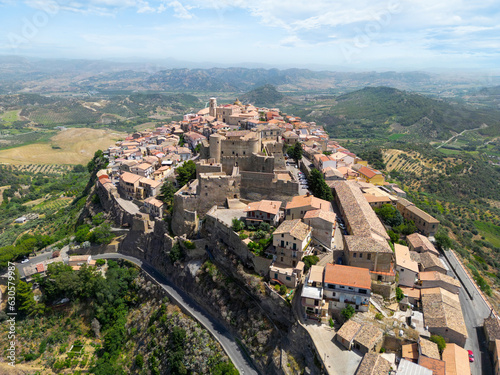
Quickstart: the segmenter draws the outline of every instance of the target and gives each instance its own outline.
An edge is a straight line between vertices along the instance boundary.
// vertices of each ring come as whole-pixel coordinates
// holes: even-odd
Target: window
[[[281,234],[282,239],[284,236],[284,234]]]
[[[363,289],[359,289],[358,292],[358,293],[363,294],[367,294],[367,290]]]
[[[371,260],[371,254],[367,254],[367,260]]]
[[[275,273],[275,277],[273,278],[278,279],[278,273]]]
[[[286,276],[286,280],[289,281],[291,280],[291,277],[290,276]]]
[[[362,255],[364,254],[360,253],[359,258],[362,258]]]
[[[328,289],[335,289],[335,285],[331,284],[329,284],[327,285]]]
[[[356,258],[356,253],[353,253],[353,258]]]

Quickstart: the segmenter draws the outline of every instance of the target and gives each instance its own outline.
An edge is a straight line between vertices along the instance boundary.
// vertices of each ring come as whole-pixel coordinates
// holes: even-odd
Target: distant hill
[[[342,95],[335,98],[330,108],[322,111],[311,111],[306,119],[324,123],[333,136],[341,138],[375,136],[386,137],[392,134],[399,134],[409,139],[422,140],[437,140],[449,138],[453,133],[458,133],[464,130],[483,127],[480,132],[490,135],[498,134],[500,129],[500,111],[490,109],[473,109],[462,105],[454,104],[420,95],[388,87],[369,87]]]
[[[478,92],[482,95],[495,96],[500,96],[500,86],[496,86],[492,87],[487,87],[483,88]]]
[[[257,88],[248,92],[239,98],[243,103],[250,103],[259,106],[267,106],[267,107],[276,105],[279,102],[285,97],[282,93],[278,92],[275,86],[269,84]]]
[[[336,93],[349,91],[369,86],[388,86],[406,89],[425,91],[438,85],[440,90],[448,84],[454,84],[452,80],[446,78],[442,80],[435,75],[423,72],[353,72],[317,71],[296,68],[284,69],[244,68],[240,67],[194,68],[189,69],[190,64],[184,64],[185,68],[172,68],[172,61],[153,63],[124,63],[100,60],[44,59],[0,55],[0,90],[15,93],[27,88],[33,93],[86,92],[99,92],[108,94],[123,91],[159,91],[220,92],[228,92],[243,93],[267,84],[277,86],[279,90],[294,91],[313,91],[317,90],[328,93]],[[179,66],[179,62],[173,65]]]

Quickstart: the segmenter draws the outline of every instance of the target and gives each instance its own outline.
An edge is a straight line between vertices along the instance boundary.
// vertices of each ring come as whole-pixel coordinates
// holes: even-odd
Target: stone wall
[[[278,200],[284,203],[290,201],[293,196],[298,195],[299,189],[299,184],[294,181],[276,180],[274,173],[264,173],[241,171],[241,197],[249,200],[256,201],[264,199],[273,200]]]
[[[223,171],[230,174],[234,166],[238,166],[241,171],[251,171],[258,172],[273,173],[275,168],[275,160],[273,156],[268,156],[254,153],[245,156],[239,155],[240,156],[232,155],[222,155],[221,162],[223,167]]]
[[[396,294],[395,293],[396,284],[394,283],[384,283],[376,281],[372,281],[371,287],[372,289],[372,293],[374,293],[378,294],[382,296],[386,299],[391,299],[395,298]]]
[[[110,219],[114,222],[116,226],[131,226],[133,222],[133,215],[122,209],[117,200],[120,196],[116,188],[107,189],[98,181],[96,181],[95,192],[99,198],[102,207],[108,214]]]
[[[405,345],[414,343],[414,341],[402,338],[389,335],[384,335],[384,338],[382,346],[383,347],[389,352],[395,352],[398,356],[402,356],[401,355],[402,346]]]

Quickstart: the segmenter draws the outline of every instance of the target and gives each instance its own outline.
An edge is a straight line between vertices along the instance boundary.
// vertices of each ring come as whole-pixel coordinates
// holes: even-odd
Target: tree
[[[239,232],[239,231],[243,230],[245,225],[244,224],[242,221],[237,219],[238,218],[233,218],[232,221],[232,228],[235,232]]]
[[[174,263],[178,260],[181,260],[184,256],[184,254],[179,244],[180,243],[175,243],[172,248],[169,254],[170,259],[172,263]]]
[[[194,149],[195,153],[198,154],[200,153],[201,149],[201,145],[200,143],[196,145]]]
[[[80,226],[79,226],[75,234],[75,236],[74,240],[79,243],[81,243],[87,241],[89,237],[90,227],[89,225],[82,225]]]
[[[144,360],[142,354],[138,354],[135,359],[135,364],[138,368],[142,369],[142,368],[144,364]]]
[[[330,188],[326,183],[322,174],[319,170],[313,169],[310,174],[308,180],[309,187],[314,196],[321,199],[329,201],[333,201],[333,195]]]
[[[393,243],[397,243],[399,240],[399,235],[394,232],[395,231],[390,230],[386,232],[388,233],[386,234],[388,234],[390,238]]]
[[[296,163],[301,160],[303,155],[303,151],[301,143],[297,142],[292,146],[290,146],[287,150],[288,155],[295,160]]]
[[[169,181],[167,181],[161,186],[159,199],[169,206],[169,207],[172,206],[173,202],[174,195],[176,191],[176,189],[173,183]]]
[[[92,223],[94,226],[98,226],[104,222],[105,220],[104,214],[105,213],[101,212],[92,217]]]
[[[314,255],[310,255],[303,257],[302,261],[303,261],[305,265],[304,268],[304,272],[305,272],[310,269],[311,266],[317,264],[318,260],[319,262],[319,257],[318,257]]]
[[[281,295],[285,295],[287,292],[287,287],[284,285],[280,285],[279,290],[279,294]]]
[[[37,303],[34,299],[34,294],[32,290],[32,284],[20,280],[17,284],[16,291],[16,303],[17,311],[22,315],[28,316],[32,315],[37,311],[36,307]]]
[[[385,204],[379,208],[375,208],[374,210],[384,223],[392,227],[396,227],[403,224],[404,220],[400,212],[393,206],[389,204]]]
[[[435,236],[436,243],[438,247],[439,248],[443,250],[448,249],[450,249],[453,245],[453,243],[446,233],[438,231]]]
[[[401,288],[400,287],[396,287],[396,298],[399,303],[404,297],[404,294]]]
[[[349,320],[355,314],[355,310],[353,306],[351,305],[349,305],[341,311],[342,316],[347,320]]]
[[[99,244],[106,244],[110,243],[114,236],[111,232],[111,228],[110,224],[106,223],[94,228],[94,229],[89,235],[89,240],[94,243]]]
[[[196,164],[191,160],[190,160],[186,162],[181,166],[177,168],[176,169],[177,175],[177,179],[179,186],[183,186],[189,182],[191,180],[195,179],[196,177]]]
[[[239,373],[232,363],[228,362],[219,362],[218,364],[213,367],[210,371],[210,374],[215,375],[238,375]]]
[[[106,167],[108,163],[107,159],[104,156],[104,154],[102,150],[97,150],[94,155],[93,159],[88,162],[87,167],[88,172],[91,173],[97,172],[97,171]]]
[[[430,340],[435,343],[436,343],[441,354],[443,352],[446,347],[446,342],[444,338],[442,336],[438,335],[431,335]]]

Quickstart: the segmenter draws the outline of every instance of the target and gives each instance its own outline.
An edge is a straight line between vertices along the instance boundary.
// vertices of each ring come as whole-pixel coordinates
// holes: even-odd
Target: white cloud
[[[191,7],[187,7],[182,4],[177,0],[176,0],[169,2],[167,5],[172,8],[173,8],[174,12],[174,16],[181,19],[191,19],[194,17],[192,13],[189,12],[188,8],[193,8]]]

